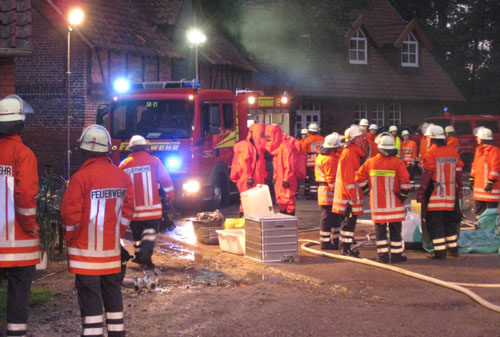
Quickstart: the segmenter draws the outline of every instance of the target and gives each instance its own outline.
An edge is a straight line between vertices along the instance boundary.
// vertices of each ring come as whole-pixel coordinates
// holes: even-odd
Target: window
[[[418,42],[415,37],[411,32],[403,43],[401,49],[401,58],[402,66],[411,67],[418,67]]]
[[[497,121],[482,121],[476,120],[476,124],[478,127],[481,126],[485,127],[491,130],[493,134],[497,134],[499,132],[498,123]]]
[[[233,104],[229,103],[230,104],[223,104],[223,114],[224,128],[227,129],[233,129],[234,127],[234,119],[233,108]]]
[[[392,125],[400,125],[401,123],[401,105],[398,103],[393,103],[389,104],[389,124]]]
[[[473,134],[473,131],[471,123],[472,122],[455,122],[454,125],[453,125],[457,135]]]
[[[352,64],[367,64],[367,39],[365,35],[359,28],[355,36],[352,37],[349,43],[349,62]]]
[[[209,135],[211,127],[220,126],[220,109],[219,104],[203,103],[201,107],[201,137],[205,137]],[[215,118],[215,120],[211,120],[211,118]]]
[[[375,104],[374,109],[372,113],[372,118],[371,123],[375,124],[379,127],[380,127],[384,125],[384,104],[377,104],[379,103]]]
[[[363,119],[367,119],[367,104],[365,103],[361,103],[356,105],[355,116],[355,124],[359,124],[360,120]]]

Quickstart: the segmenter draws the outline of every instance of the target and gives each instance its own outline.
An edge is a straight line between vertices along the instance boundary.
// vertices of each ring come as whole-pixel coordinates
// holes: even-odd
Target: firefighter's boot
[[[335,250],[335,249],[330,241],[326,242],[321,242],[321,250]],[[338,250],[338,247],[337,248]]]
[[[406,262],[408,258],[401,253],[391,253],[391,262],[394,263]]]
[[[454,257],[459,257],[459,254],[458,247],[452,247],[447,249],[450,255]]]
[[[389,261],[389,253],[379,253],[378,256],[378,261],[382,263],[388,263]]]
[[[352,249],[352,244],[350,243],[342,243],[341,246],[341,254],[345,256],[358,257],[359,257],[359,251],[355,249]]]
[[[446,259],[447,251],[445,250],[436,250],[435,249],[433,257],[432,255],[429,255],[429,258],[434,259],[440,260],[444,260]]]

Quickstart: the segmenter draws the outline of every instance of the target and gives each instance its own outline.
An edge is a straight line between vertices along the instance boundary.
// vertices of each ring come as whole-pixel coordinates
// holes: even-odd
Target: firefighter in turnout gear
[[[156,157],[148,153],[149,145],[145,138],[139,135],[135,135],[130,139],[129,146],[131,154],[123,160],[120,166],[129,176],[133,184],[134,196],[134,206],[135,210],[130,227],[133,235],[135,256],[133,261],[151,270],[155,268],[152,258],[155,242],[162,216],[162,206],[160,196],[157,187],[159,183],[165,194],[170,200],[174,200],[174,186],[167,171],[160,160]]]
[[[426,136],[426,132],[428,128],[431,124],[427,123],[424,123],[421,128],[421,134],[423,135],[420,141],[419,148],[418,161],[418,165],[422,170],[423,168],[423,157],[430,146],[430,140],[429,136]]]
[[[431,235],[434,248],[434,259],[446,259],[447,249],[452,256],[458,256],[458,233],[461,216],[458,209],[458,199],[463,198],[462,185],[462,168],[464,164],[460,159],[457,151],[453,148],[446,145],[445,137],[443,128],[437,125],[433,125],[428,127],[426,134],[431,138],[431,146],[426,152],[423,158],[423,165],[424,171],[422,172],[421,185],[417,195],[417,201],[422,203],[422,208],[426,210],[426,221],[427,227]]]
[[[320,147],[324,141],[324,137],[319,134],[319,129],[318,124],[314,123],[310,123],[308,127],[308,136],[302,144],[303,150],[307,155],[306,168],[307,166],[307,176],[305,184],[305,194],[308,199],[315,199],[317,196],[317,190],[318,186],[315,180],[314,176],[315,164],[317,155]]]
[[[375,142],[375,139],[377,135],[378,126],[375,124],[371,124],[369,127],[368,132],[366,135],[369,145],[369,153],[367,153],[367,158],[369,158],[374,157],[377,153],[377,146]]]
[[[398,134],[398,129],[396,125],[392,125],[389,127],[389,131],[395,140],[395,147],[398,151],[396,157],[399,158],[401,157],[401,139],[398,137],[397,132]]]
[[[61,206],[61,218],[65,227],[64,235],[68,250],[69,271],[75,274],[75,282],[82,319],[82,336],[104,336],[103,321],[106,317],[108,336],[125,336],[123,306],[120,284],[121,280],[120,237],[123,236],[134,214],[134,204],[133,187],[130,178],[124,171],[112,164],[108,154],[111,148],[111,139],[106,129],[99,125],[91,125],[84,130],[79,140],[79,146],[86,158],[84,164],[72,177],[63,198]],[[102,313],[104,304],[105,317]]]
[[[27,336],[28,307],[31,291],[31,285],[35,270],[35,265],[40,262],[40,248],[38,230],[38,226],[36,222],[36,202],[35,198],[38,192],[38,178],[37,161],[34,154],[21,140],[20,134],[24,126],[25,117],[26,113],[33,113],[33,109],[17,95],[10,95],[0,101],[0,245],[0,279],[7,279],[7,330],[5,336]]]
[[[339,163],[335,182],[334,197],[332,207],[332,212],[344,216],[344,220],[342,223],[340,237],[342,255],[359,256],[359,251],[351,249],[354,239],[354,233],[357,220],[357,216],[363,214],[363,193],[361,189],[355,181],[355,174],[360,166],[360,161],[364,154],[361,149],[362,133],[357,125],[353,125],[345,131],[345,137],[347,141],[339,159]]]
[[[401,234],[402,226],[402,222],[405,218],[405,211],[403,203],[407,198],[410,187],[409,180],[409,175],[405,163],[401,160],[395,157],[397,152],[394,139],[390,133],[384,133],[377,137],[378,151],[379,153],[374,157],[366,161],[356,173],[356,181],[362,188],[365,193],[370,193],[370,204],[372,212],[372,220],[375,225],[378,260],[383,263],[388,263],[390,259],[393,263],[406,261],[407,259],[403,254],[404,248]],[[387,239],[387,225],[389,226],[390,236],[390,243]]]
[[[417,143],[409,138],[410,136],[408,131],[404,130],[402,133],[403,141],[401,145],[401,158],[405,163],[407,167],[408,172],[410,176],[410,183],[413,187],[415,183],[414,179],[417,156],[418,149],[417,148]]]
[[[295,165],[294,150],[291,143],[287,141],[286,136],[277,124],[266,125],[265,133],[266,137],[266,149],[273,157],[273,180],[276,199],[281,214],[295,215],[296,205],[296,200],[295,196],[298,186],[295,169]]]
[[[240,193],[254,187],[259,184],[264,184],[267,177],[266,164],[264,154],[266,150],[265,146],[266,142],[265,133],[265,125],[262,123],[255,123],[250,126],[247,139],[239,142],[234,145],[234,154],[231,168],[230,179],[235,183]],[[243,216],[243,209],[240,204],[240,216]]]
[[[445,127],[445,132],[447,143],[447,145],[452,147],[456,149],[458,152],[459,146],[459,140],[456,136],[455,138],[455,131],[454,127],[450,125]]]
[[[363,161],[368,158],[370,157],[370,143],[368,137],[368,133],[369,121],[366,119],[361,119],[359,123],[359,128],[360,130],[363,134],[362,139],[361,148],[365,154],[365,157],[361,160]]]
[[[325,141],[320,149],[319,154],[316,160],[315,174],[316,180],[319,184],[318,191],[318,204],[321,210],[320,227],[320,235],[321,249],[339,250],[340,227],[342,220],[342,216],[336,213],[332,213],[333,193],[335,186],[335,182],[339,156],[338,149],[341,145],[341,136],[335,132],[325,137]]]
[[[476,215],[479,216],[488,208],[498,208],[500,200],[500,149],[496,146],[490,129],[483,127],[479,127],[474,133],[476,137],[478,145],[476,149],[470,177],[470,181],[473,188],[473,197],[476,207]]]

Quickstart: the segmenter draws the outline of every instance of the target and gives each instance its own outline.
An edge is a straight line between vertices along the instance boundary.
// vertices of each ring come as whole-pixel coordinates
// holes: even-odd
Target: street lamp
[[[187,31],[187,38],[189,42],[193,44],[195,48],[195,65],[196,81],[199,81],[199,77],[198,52],[198,46],[206,41],[207,37],[206,36],[203,32],[198,29],[194,28],[191,29]]]
[[[70,158],[71,154],[70,141],[70,107],[71,87],[70,80],[71,76],[70,57],[71,35],[71,31],[73,30],[73,26],[77,26],[83,21],[84,15],[83,10],[76,8],[69,11],[68,22],[67,49],[67,107],[66,111],[67,133],[67,175],[68,181],[71,176],[70,167]]]

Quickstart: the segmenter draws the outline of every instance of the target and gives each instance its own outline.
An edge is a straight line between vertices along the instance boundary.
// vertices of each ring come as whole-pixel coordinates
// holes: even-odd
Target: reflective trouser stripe
[[[445,238],[436,238],[438,239],[433,239],[433,243],[435,251],[436,250],[446,250]]]
[[[26,337],[27,335],[27,324],[23,323],[8,323],[7,326],[6,337]]]
[[[331,233],[329,232],[320,231],[320,242],[328,242],[330,241],[330,237]]]
[[[377,242],[376,240],[377,253],[379,254],[384,253],[388,253],[389,251],[389,241],[387,240],[378,240]]]
[[[106,315],[106,320],[107,328],[108,332],[121,332],[125,330],[124,325],[124,316],[123,312],[107,312]]]
[[[446,242],[446,246],[450,248],[454,248],[458,246],[457,242],[458,238],[458,236],[456,235],[451,235],[453,236],[448,236],[445,238]]]
[[[403,253],[404,249],[403,243],[402,241],[398,242],[397,241],[395,242],[391,242],[390,247],[391,253]]]
[[[340,236],[340,228],[338,227],[334,227],[332,228],[331,237],[333,239],[338,239]]]

